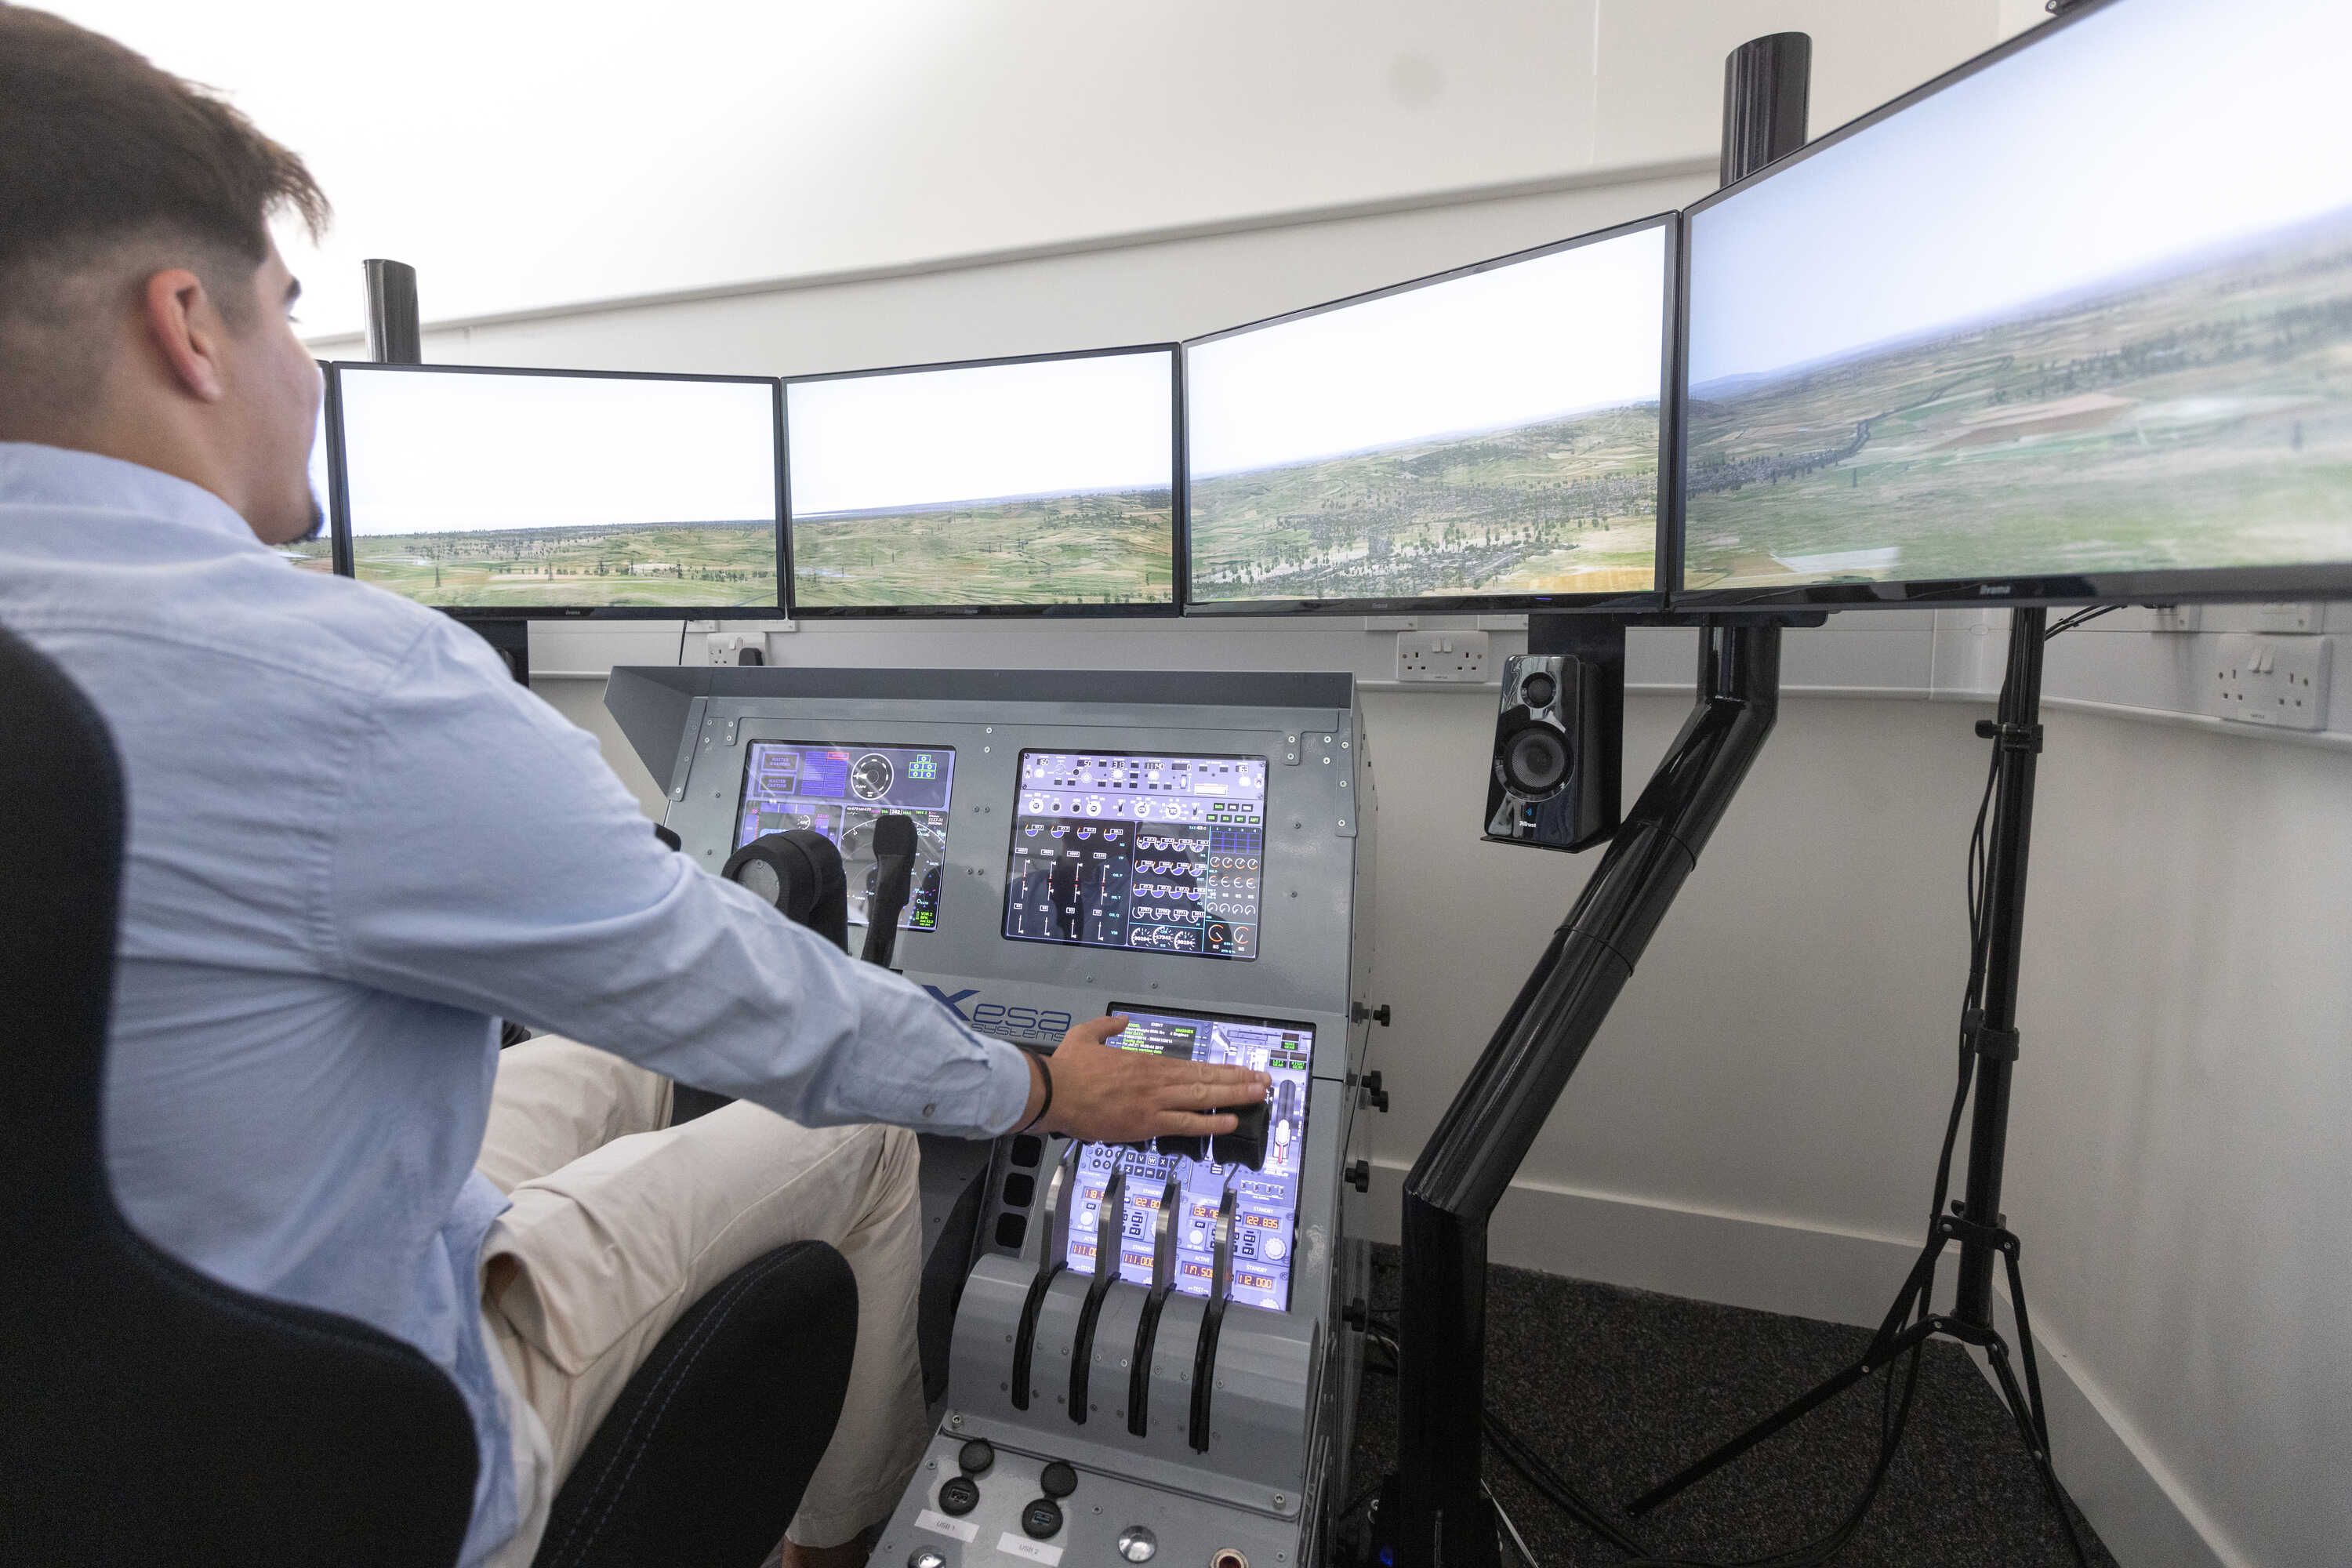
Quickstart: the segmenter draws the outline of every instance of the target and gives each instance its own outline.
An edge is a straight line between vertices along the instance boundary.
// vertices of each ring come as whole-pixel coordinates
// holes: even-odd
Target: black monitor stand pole
[[[2014,611],[2004,686],[1996,719],[1978,724],[1978,734],[1996,742],[1995,791],[1986,885],[1986,953],[1981,1017],[1966,1019],[1975,1049],[1974,1101],[1965,1194],[1947,1213],[1933,1215],[1924,1248],[1873,1339],[1857,1361],[1777,1413],[1633,1501],[1627,1511],[1643,1515],[1937,1335],[1981,1349],[2079,1563],[2088,1561],[2051,1458],[2045,1412],[2031,1335],[2017,1236],[2006,1226],[2001,1200],[2013,1068],[2021,1047],[2016,1012],[2036,761],[2043,742],[2039,712],[2046,612],[2037,607]],[[2017,1329],[2016,1361],[2022,1368],[2022,1389],[2008,1342],[1993,1323],[1992,1288],[1996,1259],[2005,1274]],[[1938,1260],[1948,1245],[1960,1248],[1955,1302],[1948,1313],[1933,1313],[1931,1300]]]
[[[1496,1519],[1483,1483],[1486,1243],[1489,1219],[1777,721],[1782,617],[1715,621],[1701,616],[1696,706],[1415,1162],[1405,1182],[1402,1231],[1402,1296],[1398,1324],[1399,1468],[1389,1479],[1373,1534],[1396,1568],[1491,1568],[1499,1562]],[[1802,33],[1752,39],[1727,58],[1721,177],[1727,184],[1803,143],[1811,42]],[[1579,630],[1576,616],[1530,617],[1530,650],[1567,652]],[[1640,1545],[1594,1510],[1586,1521],[1622,1551]]]

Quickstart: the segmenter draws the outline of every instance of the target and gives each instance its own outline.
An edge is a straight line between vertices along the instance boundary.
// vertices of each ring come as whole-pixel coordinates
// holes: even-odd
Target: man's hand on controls
[[[1171,1059],[1144,1052],[1121,1049],[1106,1044],[1126,1028],[1127,1019],[1111,1016],[1071,1028],[1050,1058],[1050,1067],[1033,1056],[1031,1093],[1024,1112],[1023,1125],[1036,1121],[1042,1106],[1045,1114],[1036,1129],[1105,1142],[1134,1142],[1159,1137],[1227,1133],[1236,1129],[1233,1114],[1207,1114],[1215,1108],[1244,1106],[1265,1100],[1271,1081],[1265,1073],[1238,1066]],[[1045,1103],[1045,1071],[1051,1071],[1051,1105]]]

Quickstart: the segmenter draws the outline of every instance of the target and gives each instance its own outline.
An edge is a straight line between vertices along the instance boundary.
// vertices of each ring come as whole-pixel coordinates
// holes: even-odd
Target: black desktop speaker
[[[1608,839],[1619,826],[1622,776],[1622,659],[1598,650],[1589,653],[1532,653],[1506,659],[1487,795],[1485,837],[1493,841],[1563,850],[1580,850]]]

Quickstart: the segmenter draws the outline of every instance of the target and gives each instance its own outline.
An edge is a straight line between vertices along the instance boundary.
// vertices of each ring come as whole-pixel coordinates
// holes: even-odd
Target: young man
[[[1264,1096],[1264,1074],[1156,1060],[1105,1046],[1117,1019],[1074,1029],[1050,1065],[972,1033],[914,986],[846,957],[658,844],[590,739],[512,683],[474,635],[442,616],[357,584],[295,570],[271,549],[319,527],[305,470],[320,384],[288,315],[298,291],[265,226],[280,207],[318,226],[327,205],[301,162],[235,112],[110,41],[34,10],[0,10],[0,622],[61,661],[105,714],[126,772],[130,826],[106,1108],[110,1174],[131,1224],[178,1257],[234,1285],[362,1319],[416,1345],[448,1372],[470,1406],[482,1452],[467,1563],[528,1563],[560,1480],[641,1358],[708,1285],[788,1239],[829,1240],[857,1273],[861,1321],[844,1416],[790,1532],[788,1561],[854,1561],[858,1531],[885,1515],[919,1454],[913,1127],[981,1137],[1028,1124],[1110,1140],[1230,1129],[1206,1110]],[[667,1129],[672,1079],[742,1097],[721,1112]],[[536,1041],[499,1057],[494,1016],[578,1037]]]

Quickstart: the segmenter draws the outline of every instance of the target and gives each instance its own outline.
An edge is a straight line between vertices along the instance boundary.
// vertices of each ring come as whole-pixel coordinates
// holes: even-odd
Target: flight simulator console
[[[921,1311],[935,1436],[871,1560],[887,1568],[1168,1563],[1189,1568],[1305,1568],[1326,1555],[1329,1518],[1346,1497],[1360,1342],[1347,1319],[1369,1293],[1360,1118],[1386,1102],[1368,1068],[1370,934],[1373,787],[1351,676],[1339,674],[660,668],[614,669],[606,705],[667,797],[666,826],[712,872],[762,834],[813,828],[841,848],[856,927],[876,886],[875,823],[890,813],[913,820],[919,849],[893,964],[979,1030],[1043,1049],[1080,1021],[1112,1012],[1129,1019],[1119,1047],[1262,1068],[1273,1084],[1265,1105],[1234,1135],[1116,1147],[1023,1134],[980,1144],[922,1139],[927,1260]]]

